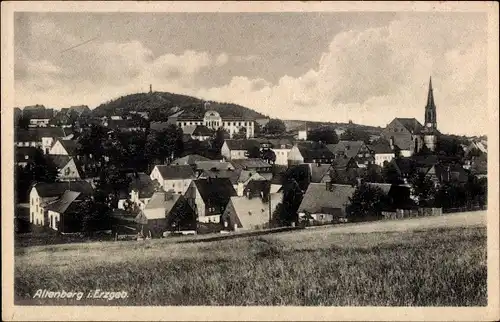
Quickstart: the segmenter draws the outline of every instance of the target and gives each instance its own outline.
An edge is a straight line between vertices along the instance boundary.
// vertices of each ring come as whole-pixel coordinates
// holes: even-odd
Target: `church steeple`
[[[432,78],[430,78],[429,85],[427,104],[425,108],[425,127],[428,128],[435,129],[437,128],[436,111],[436,107],[434,101],[432,83]]]

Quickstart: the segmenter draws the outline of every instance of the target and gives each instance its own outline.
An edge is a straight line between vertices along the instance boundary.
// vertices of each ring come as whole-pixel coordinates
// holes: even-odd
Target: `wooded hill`
[[[140,93],[127,95],[104,103],[95,108],[93,112],[95,116],[103,116],[120,115],[128,113],[132,111],[140,112],[149,111],[151,120],[161,120],[182,109],[186,113],[203,116],[204,110],[203,106],[205,101],[196,97],[166,92],[153,92],[151,93]],[[251,109],[246,107],[231,103],[210,101],[210,109],[216,110],[223,116],[236,116],[258,118],[266,118],[266,116]]]

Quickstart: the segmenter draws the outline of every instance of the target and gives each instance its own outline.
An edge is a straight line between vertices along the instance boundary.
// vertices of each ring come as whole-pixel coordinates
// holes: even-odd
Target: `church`
[[[390,144],[392,149],[399,148],[403,157],[408,157],[420,151],[424,146],[431,151],[435,151],[438,137],[440,133],[437,129],[436,106],[434,100],[432,84],[432,79],[429,80],[429,88],[427,98],[427,103],[425,107],[425,125],[422,125],[419,121],[414,118],[396,118],[390,123],[386,127],[381,133],[381,137],[385,138]]]

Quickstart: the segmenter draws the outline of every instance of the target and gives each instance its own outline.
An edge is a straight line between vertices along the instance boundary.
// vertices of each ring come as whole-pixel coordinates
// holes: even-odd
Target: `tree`
[[[225,141],[225,140],[230,138],[230,136],[228,132],[222,128],[218,128],[215,132],[212,146],[219,154],[220,152],[220,151]]]
[[[262,126],[258,122],[254,122],[254,137],[258,137],[262,134],[263,130]]]
[[[86,234],[89,235],[97,231],[101,231],[111,229],[112,224],[111,211],[108,205],[102,202],[93,200],[89,198],[78,203],[76,213],[80,220],[78,220],[81,224],[81,231]]]
[[[401,180],[400,174],[396,166],[393,162],[388,162],[390,163],[385,164],[383,168],[382,169],[382,175],[384,182],[392,184],[400,184],[404,181]]]
[[[334,129],[332,128],[317,128],[319,129],[314,129],[308,132],[307,136],[311,141],[320,142],[327,144],[336,144],[340,141]]]
[[[444,155],[452,157],[463,158],[465,153],[461,145],[461,141],[457,138],[453,136],[444,135],[440,135],[437,141],[435,152]]]
[[[275,152],[270,149],[265,149],[267,150],[263,150],[262,153],[261,158],[267,161],[268,163],[273,164],[274,164],[276,160],[276,156]]]
[[[366,182],[378,183],[382,183],[384,182],[384,178],[381,172],[382,172],[380,167],[379,166],[374,164],[369,164],[371,165],[368,165],[365,172],[364,171],[363,180]]]
[[[77,154],[81,156],[92,156],[96,160],[100,161],[104,161],[105,151],[104,145],[108,137],[107,129],[99,125],[92,124],[89,130],[84,131],[78,139],[78,147]]]
[[[360,129],[350,128],[348,128],[345,132],[341,134],[340,139],[344,141],[362,141],[367,144],[371,143],[370,142],[370,134]]]
[[[147,136],[145,149],[145,153],[150,165],[156,161],[159,161],[163,163],[167,163],[180,156],[183,151],[183,136],[182,129],[174,125],[169,125],[165,130],[152,132]]]
[[[252,145],[247,151],[248,154],[247,155],[248,158],[261,158],[261,152],[259,147],[255,145]]]
[[[278,135],[282,134],[286,132],[286,126],[284,122],[282,120],[278,119],[270,119],[264,127],[263,130],[264,133],[274,135]]]
[[[411,187],[412,185],[413,195],[417,197],[419,207],[420,206],[428,206],[432,205],[432,202],[435,196],[435,186],[433,181],[427,176],[423,173],[419,172],[413,175],[410,179]]]
[[[102,200],[104,202],[112,208],[116,208],[120,196],[120,192],[128,190],[128,188],[131,182],[131,178],[124,173],[119,170],[115,165],[109,165],[101,170],[96,186],[97,193],[99,193]]]
[[[32,162],[28,163],[26,167],[22,170],[29,174],[32,183],[35,182],[55,182],[57,178],[58,174],[58,170],[55,164],[50,159],[45,156],[40,148],[37,148],[33,158]]]
[[[27,130],[29,127],[30,121],[29,117],[25,116],[20,116],[17,121],[17,125],[18,129],[22,129]]]
[[[366,219],[372,217],[380,217],[383,210],[390,206],[388,198],[380,188],[371,186],[366,184],[361,184],[356,189],[351,197],[349,197],[349,203],[347,209],[348,216],[354,221]]]
[[[238,132],[233,135],[233,139],[246,139],[247,137],[247,131],[245,127],[241,127]]]
[[[298,184],[294,179],[292,179],[287,181],[283,187],[283,200],[279,208],[277,215],[278,221],[281,226],[289,226],[293,223],[298,223],[298,216],[297,211],[303,198],[303,193]]]

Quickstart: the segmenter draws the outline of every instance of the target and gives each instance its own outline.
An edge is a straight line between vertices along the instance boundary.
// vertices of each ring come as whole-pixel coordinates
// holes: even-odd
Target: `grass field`
[[[113,242],[28,247],[15,250],[15,298],[17,304],[77,305],[81,304],[112,305],[297,305],[374,306],[483,306],[487,304],[486,279],[487,274],[486,253],[486,229],[482,227],[443,228],[402,232],[344,233],[329,234],[327,229],[282,233],[273,235],[194,244],[175,244],[168,240],[153,240],[142,242]],[[38,289],[57,291],[81,291],[85,294],[92,290],[115,291],[126,291],[129,298],[110,301],[99,299],[67,300],[57,299],[31,299]]]

